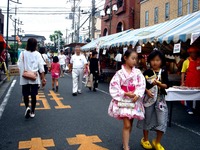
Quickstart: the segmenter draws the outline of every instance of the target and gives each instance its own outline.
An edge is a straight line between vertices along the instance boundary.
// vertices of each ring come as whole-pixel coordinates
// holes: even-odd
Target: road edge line
[[[6,106],[11,94],[12,90],[14,87],[16,83],[16,79],[14,80],[13,80],[5,96],[3,101],[2,102],[0,106],[0,120],[2,116]]]

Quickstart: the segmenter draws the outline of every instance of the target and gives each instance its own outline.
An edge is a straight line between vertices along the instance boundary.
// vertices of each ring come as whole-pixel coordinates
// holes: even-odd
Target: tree
[[[62,39],[63,33],[59,30],[55,30],[57,31],[53,31],[55,32],[49,36],[50,40],[55,43],[54,44],[55,48],[56,48],[58,43],[58,39],[60,39],[60,45],[59,49],[61,49],[63,47],[64,43],[64,41]]]

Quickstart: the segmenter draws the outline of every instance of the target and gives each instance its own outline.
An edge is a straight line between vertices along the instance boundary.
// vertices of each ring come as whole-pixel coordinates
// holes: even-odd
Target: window
[[[107,28],[105,28],[103,34],[103,36],[107,36],[108,35],[108,31]]]
[[[199,3],[198,0],[193,0],[193,12],[198,11],[199,8],[198,7]]]
[[[147,10],[145,13],[145,26],[148,26],[149,24],[149,12]]]
[[[182,6],[183,8],[182,0],[178,0],[178,16],[181,16],[182,14],[182,8],[183,10]]]
[[[119,8],[123,6],[123,0],[117,0],[117,7]]]
[[[169,13],[170,7],[169,2],[165,4],[165,20],[169,20]]]
[[[154,22],[155,24],[158,23],[158,7],[155,7],[154,14]]]
[[[119,22],[117,26],[117,33],[124,31],[123,30],[123,26],[122,22]]]

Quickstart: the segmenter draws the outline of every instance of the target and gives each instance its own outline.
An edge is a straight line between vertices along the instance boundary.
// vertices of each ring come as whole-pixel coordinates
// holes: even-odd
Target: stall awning
[[[106,36],[104,36],[94,40],[95,41],[92,41],[81,48],[83,51],[86,51],[94,49],[99,45],[100,46],[104,44],[105,42],[110,41],[111,41],[116,38],[121,36],[122,35],[123,35],[129,32],[130,31],[132,30],[127,30],[119,33],[113,34]]]
[[[165,41],[165,42],[170,43],[171,41],[175,42],[175,43],[179,41],[179,40],[184,42],[188,40],[189,39],[191,39],[191,35],[194,34],[199,37],[200,35],[200,11],[193,13],[186,16],[180,17],[180,19],[186,19],[184,18],[188,19],[180,24],[180,25],[173,28],[169,31],[165,33],[160,36],[159,35],[158,41],[161,43]]]
[[[200,31],[200,11],[193,13],[185,16],[162,23],[147,27],[134,30],[131,31],[122,35],[122,36],[112,39],[114,40],[108,41],[102,45],[101,44],[101,48],[109,47],[113,47],[126,46],[132,45],[135,46],[139,41],[139,44],[145,44],[149,42],[157,42],[157,41],[161,42],[161,43],[165,41],[168,43],[172,41],[176,42],[180,40],[185,42],[186,40],[191,38],[191,33],[195,33]]]

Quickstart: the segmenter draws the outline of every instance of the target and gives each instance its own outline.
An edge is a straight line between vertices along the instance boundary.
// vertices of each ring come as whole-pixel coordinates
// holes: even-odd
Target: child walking
[[[58,64],[59,60],[57,56],[54,56],[53,59],[53,63],[51,65],[51,69],[52,83],[52,90],[55,90],[54,86],[56,83],[56,92],[58,92],[58,83],[59,85],[58,81],[60,74],[60,66],[59,62]]]
[[[141,120],[144,119],[144,108],[142,102],[142,98],[145,91],[146,84],[145,83],[145,79],[143,75],[140,70],[135,68],[137,64],[138,56],[136,52],[131,50],[127,50],[124,55],[122,59],[122,69],[117,72],[111,80],[109,90],[112,97],[113,98],[111,102],[108,110],[108,114],[112,117],[116,118],[117,119],[123,120],[123,137],[122,135],[123,141],[123,149],[125,150],[129,150],[129,140],[132,128],[134,118]]]
[[[165,90],[168,86],[168,75],[166,70],[164,69],[166,61],[165,62],[165,57],[162,52],[158,51],[159,50],[155,50],[149,55],[148,60],[149,64],[150,62],[151,69],[145,70],[144,75],[146,79],[146,94],[144,98],[145,115],[145,119],[141,121],[138,121],[137,127],[143,129],[143,137],[141,140],[141,144],[143,148],[147,149],[164,150],[164,147],[160,144],[162,136],[166,132],[168,116],[168,110],[167,105],[165,99],[166,92]],[[152,142],[152,146],[148,138],[149,130],[153,130],[156,131],[157,135],[156,140],[155,138]]]

